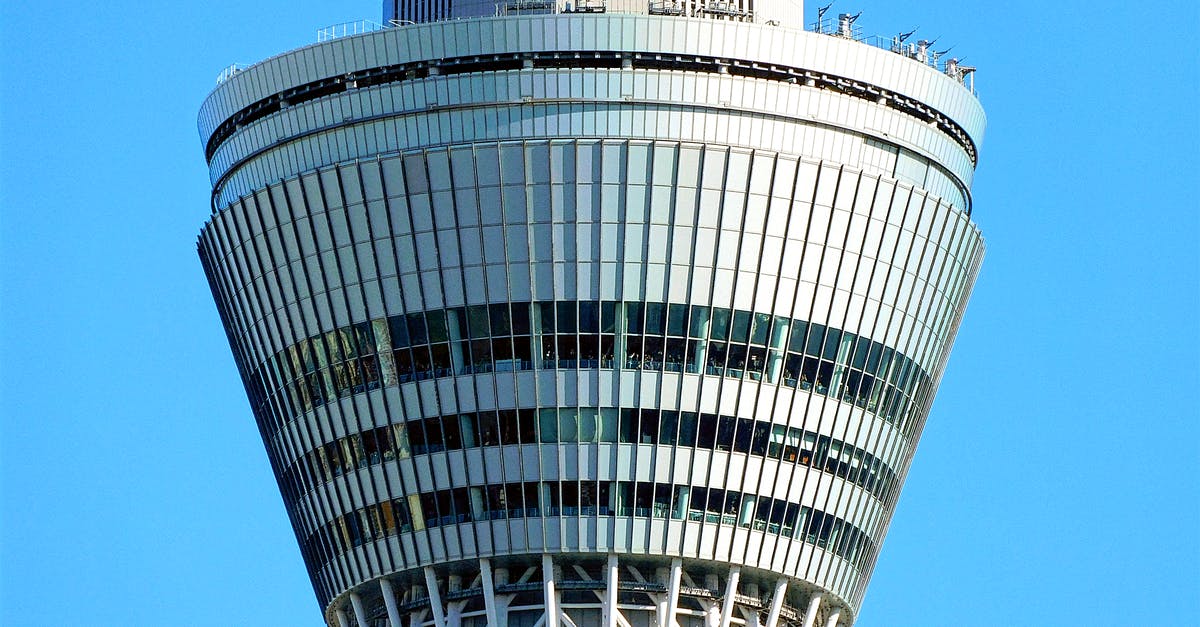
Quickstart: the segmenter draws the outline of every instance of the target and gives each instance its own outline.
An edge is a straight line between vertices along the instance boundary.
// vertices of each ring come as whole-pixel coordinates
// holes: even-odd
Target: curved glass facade
[[[275,354],[266,364],[269,402],[261,407],[264,413],[274,407],[291,408],[278,424],[338,397],[377,388],[433,378],[539,369],[622,369],[655,372],[700,373],[779,384],[851,402],[908,431],[907,413],[928,390],[930,379],[911,359],[880,343],[819,324],[748,311],[664,303],[562,302],[488,304],[420,312],[361,322],[303,340]]]
[[[283,54],[231,76],[201,108],[200,129],[213,183],[213,214],[200,236],[199,251],[317,595],[329,625],[581,626],[832,625],[853,623],[981,260],[983,241],[971,218],[970,184],[983,125],[982,109],[961,82],[899,54],[762,20],[781,3],[691,3],[678,13],[583,0],[542,12],[529,3],[397,3],[391,16],[423,23],[332,40]],[[483,6],[496,18],[446,20]]]

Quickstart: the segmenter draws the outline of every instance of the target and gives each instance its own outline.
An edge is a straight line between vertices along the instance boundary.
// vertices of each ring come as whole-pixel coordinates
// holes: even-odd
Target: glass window
[[[624,304],[625,320],[625,327],[626,333],[633,334],[641,334],[643,331],[643,313],[644,311],[642,303],[634,302],[628,302]]]
[[[520,409],[518,412],[518,432],[521,444],[530,444],[537,443],[537,427],[536,429],[537,418],[535,409]]]
[[[645,307],[645,334],[664,336],[666,328],[666,320],[667,308],[665,304],[659,303],[647,303]]]
[[[700,414],[697,441],[696,447],[700,448],[712,450],[716,448],[717,429],[718,420],[716,415],[710,414]]]
[[[809,355],[818,357],[821,353],[821,347],[824,341],[825,327],[819,324],[811,324],[805,352]]]
[[[856,369],[860,370],[864,367],[870,343],[862,338],[857,338],[853,333],[843,333],[843,344],[847,349],[850,365]]]
[[[518,428],[517,410],[499,410],[497,413],[500,433],[499,435],[501,444],[507,445],[520,444]]]
[[[717,340],[724,340],[728,337],[731,314],[730,310],[723,308],[714,307],[712,311],[712,318],[710,328],[710,338]]]
[[[407,323],[408,337],[412,345],[420,345],[429,343],[423,313],[418,312],[406,315]]]
[[[682,446],[696,446],[698,423],[698,415],[694,412],[681,412],[679,416],[679,432],[678,443]]]
[[[601,303],[601,333],[615,333],[616,307],[617,303],[612,301],[605,301]]]
[[[672,445],[676,444],[679,426],[679,412],[663,410],[661,414],[659,425],[659,444]]]
[[[791,333],[789,339],[788,350],[793,352],[800,353],[804,353],[805,340],[807,328],[807,323],[799,320],[794,320],[792,323]]]
[[[447,450],[458,450],[463,448],[463,441],[457,416],[448,416],[441,422],[444,441]]]
[[[557,303],[557,332],[573,334],[576,332],[576,316],[575,307],[576,305],[574,301],[562,301]]]
[[[736,434],[734,441],[734,451],[742,453],[749,453],[751,448],[751,443],[753,438],[754,422],[752,419],[737,419]]]
[[[838,356],[841,340],[841,331],[833,328],[828,328],[826,332],[826,336],[824,348],[822,355],[824,359],[831,361],[836,361]]]
[[[579,439],[579,422],[577,410],[570,408],[563,408],[558,410],[558,419],[559,425],[558,429],[559,441],[564,442],[577,442]]]
[[[491,329],[493,335],[509,335],[512,331],[512,326],[509,313],[509,307],[507,303],[489,305],[488,309]]]
[[[597,442],[599,433],[598,426],[598,411],[593,408],[581,408],[578,410],[579,432],[579,441],[585,443]]]
[[[751,313],[747,311],[738,310],[734,312],[732,323],[732,330],[730,340],[732,342],[746,343],[749,339],[751,320]]]
[[[640,412],[639,425],[639,442],[643,444],[656,444],[658,437],[658,431],[659,423],[658,410],[650,409],[642,409]]]
[[[523,152],[520,145],[505,144],[500,147],[500,165],[502,181],[507,184],[521,184],[525,182],[524,164],[525,165]]]
[[[702,306],[691,306],[690,333],[688,334],[692,337],[701,338],[706,338],[710,323],[710,312],[709,308]]]
[[[599,410],[600,430],[600,441],[614,443],[618,441],[618,422],[619,410],[615,408],[603,408]]]
[[[487,306],[480,305],[467,307],[468,326],[471,338],[475,339],[488,338],[492,335],[489,326],[489,310]]]
[[[424,454],[428,453],[428,446],[422,421],[417,420],[407,423],[408,440],[413,454]]]
[[[529,303],[512,303],[511,308],[511,327],[513,335],[526,335],[530,334],[530,330]]]
[[[475,447],[480,445],[476,431],[476,421],[473,414],[462,414],[457,417],[459,424],[459,429],[463,446],[467,448]]]
[[[482,446],[494,446],[499,444],[499,431],[497,425],[497,417],[495,412],[485,412],[477,413],[478,423],[477,432]]]
[[[578,303],[579,309],[579,330],[583,333],[594,333],[598,332],[600,324],[599,307],[597,302],[587,301],[582,301]]]
[[[638,442],[638,410],[626,408],[620,410],[620,442],[625,443],[634,443]]]
[[[679,304],[672,304],[668,306],[667,327],[667,334],[674,337],[685,337],[685,333],[687,318],[687,305]]]
[[[542,302],[540,303],[535,303],[534,312],[534,333],[551,334],[555,332],[555,304],[552,302]]]
[[[541,443],[554,443],[558,441],[558,417],[556,408],[544,408],[539,411],[539,419]]]
[[[498,149],[494,146],[483,145],[476,148],[476,163],[478,179],[481,186],[498,185],[500,181],[499,170]]]
[[[753,327],[750,340],[751,344],[762,345],[767,344],[771,329],[771,318],[770,314],[758,313],[754,315]]]
[[[731,450],[735,434],[737,421],[735,418],[727,416],[720,416],[718,424],[718,431],[716,441],[716,446],[717,450]]]

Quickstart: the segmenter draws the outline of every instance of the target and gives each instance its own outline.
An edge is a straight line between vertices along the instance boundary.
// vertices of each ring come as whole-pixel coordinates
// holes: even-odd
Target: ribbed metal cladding
[[[201,117],[202,139],[271,94],[372,67],[426,62],[432,70],[394,82],[353,84],[249,119],[213,149],[214,213],[200,235],[199,251],[320,603],[330,624],[511,624],[733,624],[853,623],[983,256],[982,238],[969,216],[972,158],[961,139],[895,108],[812,83],[658,66],[569,67],[570,61],[441,72],[438,60],[481,53],[578,51],[597,33],[668,57],[705,47],[744,60],[791,50],[790,68],[849,78],[924,103],[979,142],[984,118],[978,104],[960,84],[895,54],[823,35],[737,22],[603,14],[442,22],[344,38],[274,58],[232,78],[209,97]],[[902,82],[869,69],[896,63]]]

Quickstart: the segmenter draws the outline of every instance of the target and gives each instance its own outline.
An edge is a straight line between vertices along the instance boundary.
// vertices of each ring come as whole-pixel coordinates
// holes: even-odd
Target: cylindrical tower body
[[[330,625],[688,626],[851,624],[855,617],[983,254],[968,192],[983,124],[982,109],[962,81],[911,57],[844,38],[764,22],[609,12],[507,16],[405,25],[333,40],[282,54],[231,76],[204,103],[199,123],[213,177],[213,216],[200,235],[199,250],[317,594]]]

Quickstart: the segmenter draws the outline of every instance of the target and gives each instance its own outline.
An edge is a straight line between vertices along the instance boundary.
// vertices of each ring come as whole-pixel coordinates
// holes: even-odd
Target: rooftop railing
[[[216,84],[219,85],[223,83],[253,64],[248,64],[234,63],[223,69],[216,78]]]
[[[921,39],[914,42],[908,41],[915,32],[903,33],[891,37],[865,34],[855,23],[859,15],[840,14],[837,18],[827,18],[820,14],[818,20],[808,25],[808,31],[851,40],[895,53],[932,68],[954,79],[975,94],[974,73],[977,68],[963,64],[961,59],[947,56],[950,49],[938,51],[934,48],[935,41]],[[606,0],[577,0],[560,5],[556,0],[508,0],[495,3],[498,15],[542,14],[547,13],[602,13],[607,11]],[[349,36],[373,32],[416,23],[408,20],[392,20],[387,25],[365,19],[326,26],[317,31],[318,43]],[[697,15],[753,20],[753,13],[740,9],[736,3],[728,0],[710,0],[697,5]],[[682,16],[687,13],[682,0],[648,0],[647,8],[650,15]],[[216,81],[219,86],[250,65],[234,63],[222,70]]]
[[[317,31],[317,39],[318,43],[332,40],[338,38],[383,30],[390,27],[370,20],[358,20],[327,26]]]
[[[959,82],[975,94],[974,77],[975,67],[964,65],[959,58],[947,56],[951,49],[936,51],[934,46],[936,39],[932,41],[924,39],[909,41],[915,32],[901,33],[891,37],[872,35],[864,35],[861,28],[855,25],[856,15],[843,14],[835,18],[823,18],[809,24],[808,30],[813,32],[851,40],[895,53],[935,69]]]

